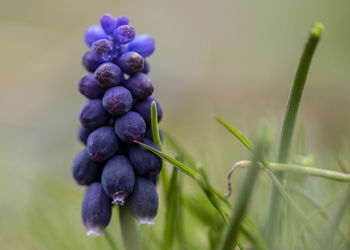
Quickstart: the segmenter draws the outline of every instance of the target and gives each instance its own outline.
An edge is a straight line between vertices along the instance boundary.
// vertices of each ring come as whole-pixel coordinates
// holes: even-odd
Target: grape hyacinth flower
[[[88,99],[81,112],[79,118],[81,124],[77,135],[85,148],[78,153],[73,161],[72,174],[78,185],[86,185],[87,189],[82,204],[82,219],[88,235],[100,236],[111,220],[112,205],[127,206],[126,210],[142,224],[151,224],[158,211],[158,196],[155,187],[156,181],[162,166],[162,159],[134,142],[140,141],[158,150],[160,149],[153,143],[151,123],[151,101],[156,101],[158,112],[158,121],[162,119],[162,111],[158,102],[152,96],[154,89],[153,83],[147,75],[150,69],[149,64],[145,59],[153,53],[155,46],[153,38],[146,34],[136,36],[135,28],[131,26],[129,18],[125,16],[120,16],[116,18],[109,14],[105,14],[99,19],[101,26],[95,25],[88,27],[83,38],[90,49],[82,56],[82,64],[88,73],[79,80],[78,87],[80,93]]]

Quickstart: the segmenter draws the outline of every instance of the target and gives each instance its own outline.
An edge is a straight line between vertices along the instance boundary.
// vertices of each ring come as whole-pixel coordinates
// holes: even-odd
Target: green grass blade
[[[273,169],[268,161],[262,157],[261,158],[261,162],[270,172],[269,176],[274,186],[278,192],[289,204],[297,213],[297,214],[301,221],[306,222],[307,218],[303,212],[294,200],[287,192],[277,177],[274,173]],[[239,139],[242,143],[242,144],[246,146],[250,151],[255,152],[254,147],[254,145],[242,134],[236,129],[234,128],[226,122],[221,118],[218,118],[218,120],[224,127],[228,129],[228,131],[235,135],[235,137]],[[315,232],[315,231],[311,224],[307,223],[306,226],[310,231]]]
[[[254,152],[254,148],[253,144],[246,139],[241,132],[240,132],[235,128],[230,125],[225,121],[221,118],[220,117],[216,117],[216,120],[222,125],[230,132],[245,146],[251,151]]]
[[[321,248],[326,249],[336,249],[335,246],[335,238],[337,230],[342,222],[342,218],[345,216],[346,212],[347,206],[349,206],[350,196],[350,190],[348,187],[344,194],[339,203],[339,205],[334,212],[333,216],[332,217],[330,225],[325,228],[324,237],[323,235],[323,240],[320,245]]]
[[[310,35],[307,42],[302,55],[300,59],[297,71],[294,80],[290,94],[283,122],[280,142],[279,151],[278,162],[284,163],[287,162],[292,138],[299,107],[303,92],[307,76],[313,55],[319,41],[323,32],[324,28],[322,24],[316,23],[310,31]]]
[[[151,105],[151,121],[152,135],[153,141],[162,151],[162,147],[159,133],[158,118],[157,107],[155,101],[153,101]],[[169,179],[167,175],[166,171],[164,167],[164,163],[160,174],[161,176],[162,183],[165,196],[167,196],[168,189],[169,185]]]
[[[259,144],[253,162],[252,167],[248,169],[247,175],[245,177],[241,186],[240,191],[237,198],[237,204],[233,211],[231,218],[227,227],[225,231],[223,240],[220,249],[223,250],[232,250],[235,246],[235,244],[242,221],[247,209],[249,200],[251,196],[256,180],[258,176],[259,161],[261,160],[261,154],[262,150]]]
[[[174,166],[190,177],[194,179],[195,179],[199,178],[199,174],[179,161],[178,161],[163,153],[143,143],[136,141],[135,142],[149,150],[163,159],[167,161]]]
[[[179,199],[178,176],[178,169],[173,167],[173,171],[171,176],[169,189],[167,195],[167,206],[165,222],[164,236],[164,241],[163,248],[164,250],[168,250],[172,248],[173,241],[175,237],[176,233],[177,221],[178,203]]]
[[[282,127],[278,157],[278,162],[282,163],[286,163],[288,160],[294,129],[299,107],[303,92],[308,72],[314,52],[316,48],[324,29],[321,24],[315,24],[311,30],[310,34],[302,55],[300,59],[297,71],[294,80],[290,94],[286,110]],[[270,225],[269,240],[273,248],[276,241],[276,234],[281,231],[279,227],[280,226],[279,215],[282,212],[280,208],[281,206],[277,191],[274,187],[272,190],[267,220]],[[283,175],[282,173],[278,175],[278,179],[283,179]]]

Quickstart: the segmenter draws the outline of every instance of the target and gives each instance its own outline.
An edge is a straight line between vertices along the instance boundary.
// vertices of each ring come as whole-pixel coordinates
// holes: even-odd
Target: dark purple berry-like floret
[[[91,50],[93,58],[98,62],[102,63],[111,61],[116,55],[116,52],[114,48],[113,43],[109,40],[105,39],[101,39],[96,41],[92,44]]]
[[[133,192],[127,200],[127,206],[128,210],[135,218],[139,220],[140,224],[153,224],[153,219],[156,215],[158,210],[158,195],[154,185],[151,179],[145,178],[146,177],[137,176],[135,180],[135,184]]]
[[[129,23],[129,18],[126,16],[119,16],[116,20],[117,24],[117,27],[124,25],[128,25]]]
[[[108,39],[108,37],[107,35],[101,27],[97,25],[90,25],[85,32],[84,38],[86,43],[90,48],[94,42],[101,39]]]
[[[133,51],[138,53],[143,57],[145,58],[149,56],[154,52],[155,48],[155,43],[153,39],[150,35],[146,34],[142,34],[137,36],[136,36],[134,40],[133,41],[129,43],[129,51]]]
[[[84,54],[84,55],[82,59],[82,63],[86,70],[90,72],[94,72],[98,67],[101,64],[95,60],[92,54],[91,49]]]
[[[100,23],[105,33],[109,35],[112,35],[114,31],[117,27],[117,21],[112,15],[108,14],[104,14],[100,19]]]
[[[93,129],[89,129],[84,127],[81,125],[79,127],[78,136],[81,142],[85,145],[87,144],[87,140],[89,135],[93,132]]]
[[[146,124],[143,118],[138,113],[131,111],[117,118],[115,124],[114,128],[120,140],[127,143],[131,143],[136,140],[139,141],[143,139],[146,129]]]
[[[153,94],[154,88],[152,82],[148,76],[145,74],[140,72],[130,77],[124,84],[124,85],[132,94],[136,99],[144,99],[148,97]]]
[[[133,191],[135,179],[135,176],[133,168],[127,157],[120,155],[116,155],[107,162],[102,173],[101,182],[105,192],[112,200],[113,198],[113,204],[123,205],[128,195]]]
[[[151,105],[154,100],[156,103],[158,117],[158,121],[160,121],[162,118],[162,109],[160,105],[156,100],[156,99],[152,97],[149,97],[145,99],[140,101],[135,104],[133,110],[138,113],[143,117],[147,124],[151,125]]]
[[[100,86],[96,80],[95,79],[94,74],[90,73],[80,79],[78,86],[80,93],[87,97],[91,99],[102,98],[106,90]]]
[[[107,227],[110,222],[112,210],[111,212],[111,202],[104,192],[101,183],[95,182],[90,185],[87,189],[83,200],[82,207],[82,219],[84,224],[87,231],[87,235],[97,236],[101,235],[103,230]]]
[[[97,99],[93,99],[88,101],[83,108],[80,114],[80,115],[79,119],[82,125],[86,128],[93,129],[103,125],[107,123],[110,117],[108,113],[104,108],[101,100]]]
[[[129,90],[121,86],[119,86],[108,89],[103,97],[103,105],[106,110],[112,115],[121,115],[127,112],[132,108],[133,100],[132,96]]]
[[[114,31],[113,36],[116,41],[121,44],[125,44],[131,42],[135,37],[136,32],[135,31],[134,27],[129,25],[121,25]]]
[[[134,168],[137,175],[140,175],[148,177],[157,175],[160,173],[162,166],[162,159],[160,158],[150,151],[142,146],[137,144],[134,144],[129,146],[128,151],[129,158]],[[145,138],[141,141],[145,144],[159,151],[159,147],[154,144],[150,139]]]
[[[143,70],[144,64],[144,60],[142,56],[135,52],[126,52],[119,58],[118,63],[118,64],[123,72],[130,75],[133,75]]]
[[[99,176],[98,177],[100,167],[94,162],[90,160],[88,153],[86,149],[83,149],[82,151],[77,154],[73,162],[72,171],[73,176],[76,182],[80,185],[88,185],[97,180]]]
[[[90,159],[96,162],[103,162],[107,160],[117,153],[117,152],[119,148],[119,142],[117,137],[113,128],[109,126],[104,126],[97,129],[90,134],[88,138],[87,144],[87,148],[89,155]]]
[[[102,87],[107,88],[113,87],[119,85],[122,79],[123,75],[121,69],[116,65],[112,63],[104,63],[99,66],[96,70],[94,76],[97,81]]]

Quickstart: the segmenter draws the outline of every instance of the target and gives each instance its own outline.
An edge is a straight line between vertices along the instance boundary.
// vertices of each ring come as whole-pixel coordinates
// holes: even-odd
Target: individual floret
[[[113,36],[116,41],[121,44],[125,44],[131,42],[135,37],[136,32],[133,26],[127,25],[121,25],[114,31]]]
[[[122,79],[122,72],[120,68],[116,65],[113,63],[104,63],[99,66],[96,70],[94,74],[96,80],[102,87],[107,88],[113,87],[119,85]]]
[[[140,72],[130,77],[124,84],[124,85],[132,94],[136,99],[144,99],[152,95],[154,88],[151,79],[145,74]]]
[[[101,39],[108,39],[108,37],[107,35],[100,26],[96,25],[90,25],[85,32],[84,38],[86,43],[90,48],[94,42]]]
[[[129,212],[138,220],[140,224],[148,224],[146,225],[154,224],[153,219],[156,215],[158,210],[158,195],[152,180],[141,176],[137,176],[135,180],[135,184],[133,192],[127,200],[127,207]]]
[[[117,116],[117,115],[121,115],[127,112],[132,108],[133,100],[132,96],[129,90],[121,86],[119,86],[108,89],[103,97],[103,105],[106,110],[112,115]]]
[[[133,75],[143,70],[144,66],[144,61],[143,57],[139,54],[135,52],[125,52],[118,60],[118,64],[124,73],[131,75]]]
[[[147,149],[142,146],[137,144],[134,144],[129,146],[128,151],[129,158],[134,168],[137,175],[140,175],[148,177],[154,176],[159,174],[161,170],[162,166],[162,159]],[[160,151],[159,147],[154,144],[150,139],[145,138],[141,141],[145,144],[159,151]]]
[[[117,52],[114,47],[112,42],[106,39],[101,39],[96,41],[92,44],[91,50],[92,54],[92,55],[95,60],[100,63],[107,62],[111,61],[116,55],[116,51]]]
[[[101,26],[106,34],[111,35],[112,35],[114,31],[117,27],[117,21],[112,15],[108,14],[104,14],[100,19],[100,22]]]
[[[117,118],[115,124],[114,129],[120,140],[126,143],[131,143],[136,140],[139,141],[143,139],[146,129],[146,124],[143,118],[138,113],[131,111]]]
[[[84,224],[87,231],[87,236],[100,236],[103,230],[107,227],[110,222],[112,210],[111,209],[111,202],[104,192],[101,183],[95,182],[90,185],[87,189],[83,200],[82,207],[82,219]]]
[[[145,58],[149,56],[154,52],[155,48],[155,43],[153,39],[150,35],[146,34],[142,34],[137,36],[136,36],[134,40],[131,42],[130,42],[128,47],[129,49],[129,51],[133,51],[138,53],[143,57]]]
[[[113,128],[109,126],[104,126],[97,129],[90,134],[87,141],[87,149],[91,160],[95,161],[96,162],[103,162],[107,160],[117,153],[117,152],[119,148],[119,142]]]
[[[97,62],[94,58],[92,54],[91,49],[84,54],[84,55],[82,59],[82,63],[86,70],[90,72],[94,72],[98,67],[101,63]]]
[[[81,94],[82,94],[88,98],[93,99],[102,98],[106,90],[98,84],[98,83],[95,79],[94,74],[90,73],[81,78],[78,84],[78,87]]]
[[[134,171],[129,161],[125,156],[121,155],[116,155],[107,162],[102,173],[101,181],[106,195],[113,199],[113,204],[123,205],[128,195],[132,192],[134,187],[135,177]]]
[[[85,128],[94,129],[105,124],[109,121],[110,117],[108,113],[104,108],[102,102],[102,100],[96,99],[92,99],[94,100],[89,100],[85,105],[81,111],[79,119],[81,123]]]
[[[73,162],[72,171],[73,176],[78,185],[88,185],[95,181],[99,178],[99,171],[101,167],[94,162],[89,158],[89,155],[86,149],[83,149],[82,151],[77,154]]]

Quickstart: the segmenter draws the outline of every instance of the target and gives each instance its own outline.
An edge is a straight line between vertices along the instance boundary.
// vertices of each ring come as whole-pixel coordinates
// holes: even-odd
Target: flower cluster
[[[79,119],[81,124],[79,131],[79,138],[86,147],[75,157],[72,170],[74,178],[78,184],[88,186],[82,204],[82,219],[89,235],[99,235],[109,224],[113,204],[126,205],[129,212],[143,224],[151,224],[158,211],[158,196],[155,187],[156,179],[161,170],[163,160],[133,141],[140,141],[154,148],[159,149],[153,142],[151,126],[151,105],[154,100],[157,106],[159,122],[162,117],[162,110],[158,102],[151,96],[154,89],[151,79],[146,75],[149,71],[149,65],[145,59],[152,54],[155,48],[154,40],[148,34],[143,34],[136,36],[134,27],[129,24],[129,19],[124,16],[115,18],[109,14],[104,14],[100,20],[101,26],[93,25],[88,28],[85,33],[85,42],[91,49],[84,54],[82,63],[89,73],[82,77],[79,82],[79,92],[89,99],[81,111]]]

